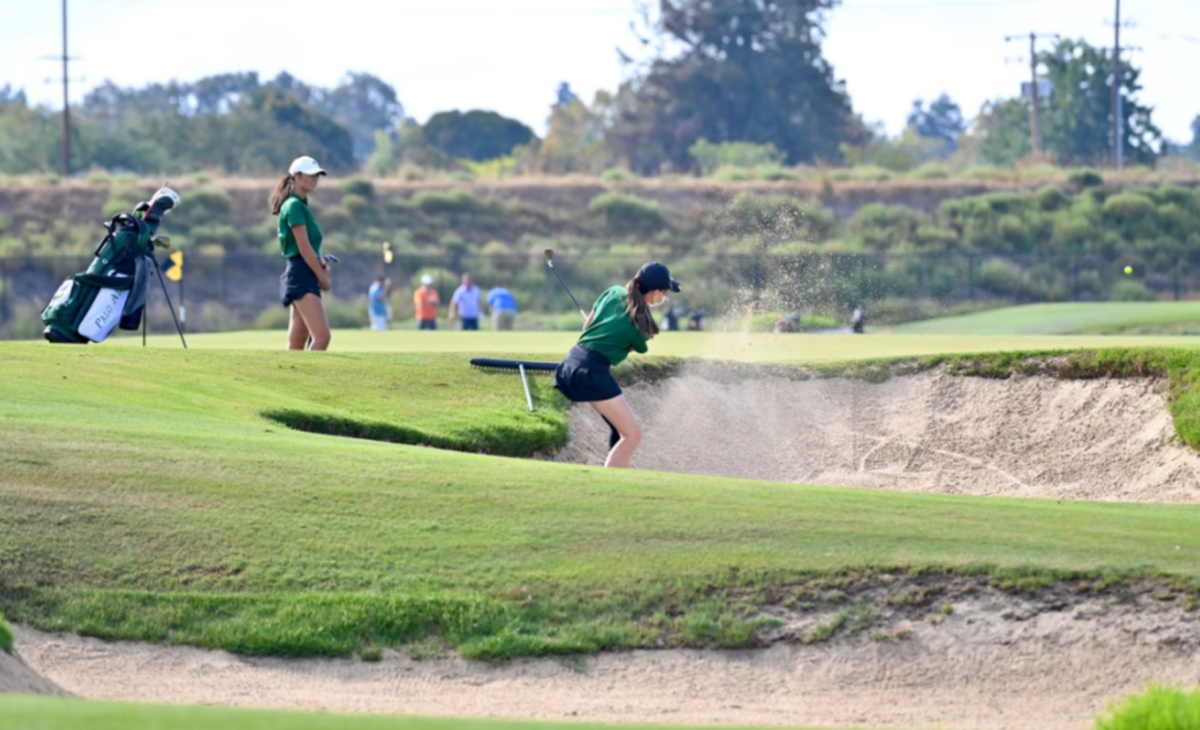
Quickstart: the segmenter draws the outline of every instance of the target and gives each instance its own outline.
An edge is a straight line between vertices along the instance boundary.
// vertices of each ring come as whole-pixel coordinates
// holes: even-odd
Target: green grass
[[[1072,303],[1038,304],[1001,308],[960,316],[940,318],[911,323],[895,327],[894,332],[910,335],[928,334],[961,336],[968,335],[1162,335],[1194,335],[1200,333],[1200,302],[1105,302],[1101,303]]]
[[[467,656],[496,658],[653,645],[740,646],[762,620],[751,607],[776,587],[823,574],[892,569],[926,569],[1050,576],[1163,573],[1188,581],[1200,579],[1200,507],[970,498],[817,487],[583,467],[317,435],[284,428],[260,413],[279,407],[419,430],[472,448],[501,449],[523,441],[505,434],[525,429],[555,439],[563,415],[545,380],[535,381],[540,413],[526,414],[518,379],[473,372],[459,355],[82,348],[0,344],[0,600],[10,618],[42,627],[110,638],[185,643],[252,654],[345,655],[440,635]],[[1158,368],[1173,372],[1185,405],[1192,350],[1165,353],[1113,352],[1089,360],[1099,369]],[[953,361],[987,370],[1020,365],[1020,357]],[[512,424],[493,433],[484,428],[491,421]]]
[[[1176,687],[1167,687],[1151,685],[1144,693],[1130,697],[1112,709],[1110,713],[1097,719],[1096,730],[1193,730],[1200,727],[1200,690],[1186,692]]]
[[[254,710],[196,706],[176,706],[90,701],[76,699],[0,694],[0,717],[5,730],[155,730],[166,728],[173,730],[303,730],[598,730],[617,727],[632,730],[639,728],[662,728],[671,726],[605,725],[594,723],[571,723],[383,716]]]
[[[1067,336],[1008,333],[998,336],[966,329],[966,334],[894,334],[873,332],[863,336],[847,335],[693,332],[662,333],[650,343],[651,355],[666,357],[698,357],[749,362],[794,363],[835,362],[868,359],[920,357],[939,354],[1047,350],[1073,350],[1126,347],[1200,347],[1200,337],[1157,336]],[[402,331],[338,330],[333,333],[332,352],[419,353],[456,353],[467,356],[525,355],[542,360],[559,360],[577,340],[577,333],[547,332],[408,332]],[[283,333],[271,331],[242,331],[188,336],[191,349],[243,349],[281,351],[286,347]],[[149,338],[151,347],[181,350],[179,337],[162,335]],[[140,347],[141,337],[122,337],[93,348]]]
[[[5,620],[2,614],[0,616],[0,649],[11,654],[13,650],[14,635],[11,628]]]

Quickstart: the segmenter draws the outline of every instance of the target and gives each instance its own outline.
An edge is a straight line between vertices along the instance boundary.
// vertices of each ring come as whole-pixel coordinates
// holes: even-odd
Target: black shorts
[[[611,363],[601,354],[576,345],[571,350],[555,370],[555,386],[565,397],[574,402],[592,402],[608,400],[622,394],[622,390],[611,373]]]
[[[280,278],[280,290],[283,307],[287,307],[307,294],[315,294],[320,297],[321,293],[317,276],[301,255],[287,257],[287,265],[285,271]]]

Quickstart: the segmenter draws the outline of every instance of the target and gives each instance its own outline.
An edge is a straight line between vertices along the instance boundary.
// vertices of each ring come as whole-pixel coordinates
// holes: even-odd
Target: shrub
[[[1039,190],[1035,196],[1038,207],[1041,211],[1051,212],[1069,207],[1070,202],[1070,198],[1060,187],[1053,185],[1047,185]]]
[[[1130,280],[1123,280],[1116,283],[1113,287],[1110,293],[1109,300],[1116,302],[1154,301],[1155,297],[1152,291],[1139,282]]]
[[[909,176],[915,179],[929,180],[930,179],[945,179],[950,177],[949,172],[944,166],[930,163],[919,166],[910,172]]]
[[[341,189],[344,195],[353,195],[360,196],[368,200],[373,200],[375,193],[375,186],[371,180],[363,178],[350,178],[341,183]]]
[[[263,309],[255,319],[251,327],[256,330],[284,330],[288,329],[290,316],[289,308],[282,307],[277,303]]]
[[[422,212],[428,214],[439,214],[472,213],[480,210],[485,207],[485,203],[468,192],[461,190],[438,191],[434,190],[423,190],[415,195],[413,199],[413,205]]]
[[[1086,168],[1072,170],[1067,177],[1067,182],[1077,189],[1082,189],[1090,187],[1097,187],[1103,185],[1103,178],[1099,172],[1093,169]]]
[[[715,145],[702,138],[687,150],[692,158],[696,160],[702,175],[707,176],[724,167],[751,168],[782,163],[786,156],[772,144],[756,144],[748,142],[723,142]]]
[[[604,171],[601,175],[601,181],[608,184],[631,181],[636,179],[636,176],[624,169],[620,168],[611,168]]]
[[[1023,282],[1023,274],[1020,268],[1006,261],[998,259],[990,259],[981,263],[976,271],[973,280],[974,285],[984,290],[1000,295],[1014,295],[1020,288]]]
[[[649,233],[658,231],[664,228],[666,223],[657,203],[631,195],[610,192],[600,194],[592,199],[589,204],[589,210],[603,219],[609,230],[614,233]]]
[[[13,650],[14,636],[11,628],[2,616],[0,616],[0,648],[7,653],[11,654]]]
[[[804,201],[784,195],[762,195],[745,192],[737,195],[724,210],[709,220],[709,226],[724,234],[740,237],[753,237],[766,244],[774,244],[798,240],[810,242],[819,242],[827,239],[835,226],[834,217],[814,201]]]
[[[722,166],[711,176],[713,180],[721,182],[741,182],[751,180],[753,176],[752,172],[748,169],[737,166]]]
[[[928,220],[923,214],[905,206],[870,203],[859,209],[850,220],[847,226],[851,234],[870,247],[879,250],[887,250],[903,242],[915,240],[917,229]]]
[[[1185,692],[1178,688],[1150,685],[1144,693],[1130,697],[1122,704],[1111,708],[1109,716],[1096,718],[1096,730],[1191,730],[1200,727],[1200,690]]]
[[[349,193],[343,196],[342,205],[352,216],[358,217],[368,212],[372,205],[371,199],[365,196],[355,193]]]
[[[790,180],[800,179],[797,173],[787,168],[777,165],[768,165],[759,168],[757,171],[757,177],[761,180],[767,181]]]

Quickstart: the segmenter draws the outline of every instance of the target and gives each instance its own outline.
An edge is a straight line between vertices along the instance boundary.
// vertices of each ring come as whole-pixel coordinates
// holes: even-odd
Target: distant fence
[[[999,300],[1015,303],[1123,299],[1190,299],[1200,294],[1200,250],[1179,248],[1100,253],[967,253],[963,252],[858,254],[745,252],[673,255],[665,251],[653,256],[669,264],[686,289],[674,299],[686,306],[717,311],[733,302],[756,302],[759,309],[837,311],[899,299],[930,300],[949,305],[970,301]],[[398,317],[411,317],[413,288],[422,272],[432,274],[446,304],[462,271],[470,271],[481,287],[505,286],[513,291],[523,312],[566,313],[573,308],[546,267],[540,250],[526,254],[487,254],[456,251],[400,254],[386,265],[377,253],[343,254],[333,271],[334,293],[327,300],[330,310],[340,306],[336,327],[366,322],[365,298],[368,287],[382,273],[393,280],[392,302]],[[171,298],[187,307],[188,330],[198,331],[281,325],[287,315],[279,303],[279,277],[285,262],[277,255],[253,254],[202,255],[186,253],[182,283],[168,282]],[[91,257],[0,257],[0,337],[33,337],[41,329],[37,316],[63,279],[86,268]],[[555,263],[578,297],[585,303],[607,287],[625,281],[649,257],[646,253],[559,252]],[[158,284],[152,281],[150,324],[156,329],[173,327]]]

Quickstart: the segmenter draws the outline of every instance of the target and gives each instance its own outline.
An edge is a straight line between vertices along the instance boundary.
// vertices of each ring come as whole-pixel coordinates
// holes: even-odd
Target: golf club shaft
[[[557,270],[552,261],[547,261],[547,264],[552,270],[570,297],[585,320],[588,315],[574,296]]]

